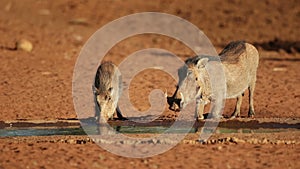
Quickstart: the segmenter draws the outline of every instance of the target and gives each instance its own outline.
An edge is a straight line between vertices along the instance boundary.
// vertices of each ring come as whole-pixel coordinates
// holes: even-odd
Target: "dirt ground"
[[[117,1],[107,0],[103,1],[71,0],[56,1],[46,0],[1,0],[0,5],[0,112],[0,121],[21,120],[41,120],[72,119],[76,118],[72,100],[72,81],[73,69],[80,51],[85,42],[95,31],[114,19],[134,13],[147,11],[162,12],[175,15],[183,18],[194,24],[204,32],[216,48],[219,53],[225,45],[234,40],[244,40],[255,45],[259,49],[260,56],[255,97],[256,118],[287,118],[300,119],[300,78],[299,74],[300,48],[300,4],[298,0],[279,1],[281,0],[267,1],[214,0],[207,2],[202,2],[194,0],[182,2],[178,0],[148,1]],[[28,138],[24,139],[16,138],[5,138],[0,140],[1,151],[0,168],[18,168],[22,166],[29,168],[61,168],[67,166],[71,168],[170,168],[265,168],[299,168],[299,158],[300,148],[299,144],[255,144],[249,143],[200,145],[180,144],[166,153],[148,159],[132,159],[120,157],[109,153],[92,143],[80,144],[52,143],[50,138]],[[171,38],[155,35],[139,35],[118,43],[104,58],[118,64],[130,54],[138,50],[153,47],[165,49],[174,53],[185,59],[193,54],[186,46]],[[150,91],[156,88],[167,89],[169,96],[174,92],[176,83],[173,79],[161,71],[146,70],[137,75],[133,80],[130,89],[130,98],[134,106],[139,110],[145,110],[149,108],[148,97]],[[34,45],[31,53],[20,50],[15,50],[15,43],[21,39],[27,39]],[[227,100],[224,115],[228,116],[234,109],[235,100]],[[243,102],[241,116],[247,116],[247,101]],[[177,114],[166,109],[163,115],[172,116]],[[291,139],[299,142],[299,137]],[[297,131],[295,135],[300,136]]]

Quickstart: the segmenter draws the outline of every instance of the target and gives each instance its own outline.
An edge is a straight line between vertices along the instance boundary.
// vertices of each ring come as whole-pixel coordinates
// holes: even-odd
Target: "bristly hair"
[[[222,62],[237,63],[239,61],[241,53],[242,54],[246,50],[246,46],[245,41],[234,41],[230,43],[220,52],[220,54],[219,55]]]
[[[196,65],[200,59],[201,60],[203,58],[208,58],[210,62],[211,61],[219,61],[219,58],[215,56],[201,55],[197,56],[195,56],[191,58],[189,58],[185,61],[186,65]]]
[[[113,76],[115,72],[115,67],[112,62],[103,62],[98,68],[95,78],[95,88],[97,88],[99,93],[106,91],[111,87],[111,83]]]

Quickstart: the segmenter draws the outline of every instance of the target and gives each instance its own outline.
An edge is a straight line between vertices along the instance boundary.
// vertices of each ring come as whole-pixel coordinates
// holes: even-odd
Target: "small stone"
[[[160,166],[156,164],[152,164],[151,167],[151,168],[156,169],[160,168],[158,167]]]
[[[16,49],[19,50],[23,50],[27,52],[31,52],[33,48],[33,46],[31,42],[25,39],[22,39],[16,42]]]
[[[257,144],[258,143],[258,139],[253,139],[252,142],[253,144]]]
[[[230,142],[237,143],[238,143],[238,138],[234,137],[232,137],[231,139],[230,137]]]
[[[240,138],[238,142],[241,143],[245,143],[246,141],[241,139]]]
[[[278,72],[283,72],[287,71],[287,68],[283,67],[277,67],[273,68],[273,71]]]
[[[267,144],[268,142],[269,141],[265,138],[260,142],[263,144]]]
[[[82,42],[83,41],[83,37],[80,35],[74,34],[73,37],[76,42]]]
[[[148,160],[144,159],[146,160],[143,160],[144,165],[145,164],[148,164]]]
[[[87,26],[88,24],[88,22],[86,18],[76,18],[69,21],[69,23],[73,25],[82,25]]]
[[[77,142],[77,140],[71,139],[67,140],[67,143],[72,144],[76,144]]]
[[[217,149],[217,150],[221,151],[219,150],[222,150],[222,146],[218,146]]]
[[[40,74],[45,75],[51,75],[53,73],[51,72],[43,72]]]
[[[284,143],[288,145],[291,144],[293,143],[290,141],[287,141]]]

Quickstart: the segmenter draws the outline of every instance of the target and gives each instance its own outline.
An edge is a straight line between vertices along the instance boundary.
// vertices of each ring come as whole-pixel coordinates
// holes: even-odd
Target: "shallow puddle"
[[[86,135],[86,132],[91,135],[98,134],[98,127],[94,126],[85,127],[85,132],[82,127],[70,128],[71,127],[65,128],[52,128],[54,127],[49,128],[43,127],[45,128],[10,128],[0,129],[0,137],[5,137],[28,136],[40,136],[63,135]],[[181,128],[171,129],[165,126],[153,126],[149,127],[135,126],[115,126],[114,129],[120,133],[129,134],[158,134],[166,132],[167,133],[187,133],[185,132],[193,133],[200,132],[202,128],[191,128],[190,130],[187,128]],[[274,128],[276,129],[268,128],[251,129],[247,128],[239,128],[235,129],[231,128],[226,128],[218,127],[215,131],[209,128],[205,128],[202,132],[206,132],[208,133],[212,132],[219,133],[274,133],[279,132],[300,131],[299,129],[290,129],[282,128],[283,129]]]

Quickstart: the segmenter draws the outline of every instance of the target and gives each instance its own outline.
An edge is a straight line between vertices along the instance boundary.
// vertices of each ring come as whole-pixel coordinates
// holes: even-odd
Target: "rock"
[[[239,140],[237,139],[239,138],[233,137],[231,139],[230,137],[230,142],[237,143],[238,143]]]
[[[76,25],[81,25],[85,26],[89,25],[89,24],[86,18],[76,18],[71,20],[70,19],[69,24]]]
[[[288,145],[291,144],[293,143],[290,141],[287,141],[284,143]]]
[[[265,138],[260,142],[263,144],[267,144],[268,142],[269,141]]]
[[[217,149],[217,150],[221,151],[219,150],[222,150],[222,146],[218,146]]]
[[[22,39],[16,42],[16,49],[19,50],[23,50],[27,52],[31,52],[33,48],[33,46],[31,42],[25,39]]]
[[[67,143],[72,144],[76,144],[77,142],[77,140],[71,139],[67,140]]]
[[[45,75],[51,75],[53,73],[51,72],[45,71],[47,72],[43,72],[40,74]]]
[[[151,167],[151,168],[156,169],[160,168],[158,167],[160,166],[156,164],[152,164]]]
[[[145,159],[141,161],[145,164],[148,164],[148,160],[146,159]]]
[[[256,138],[252,139],[252,143],[254,144],[258,144],[258,139],[254,139]]]
[[[287,71],[287,68],[283,67],[275,67],[274,66],[273,71],[278,72],[283,72]]]

